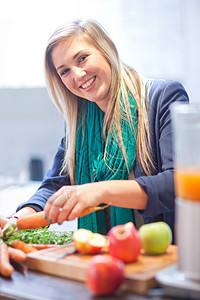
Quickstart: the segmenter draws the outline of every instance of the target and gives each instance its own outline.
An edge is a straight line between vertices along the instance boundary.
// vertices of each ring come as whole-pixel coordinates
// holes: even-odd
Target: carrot
[[[31,246],[28,244],[20,240],[16,240],[12,241],[10,245],[11,245],[11,247],[22,250],[24,253],[28,253],[37,251],[37,249],[32,246]]]
[[[91,213],[97,211],[102,210],[110,206],[110,204],[106,204],[108,205],[93,207],[89,207],[83,210],[81,214],[78,216],[79,218]]]
[[[47,226],[51,224],[49,221],[50,220],[45,219],[45,213],[46,212],[42,211],[20,218],[21,219],[17,219],[17,228],[20,229],[34,229]],[[109,207],[110,204],[106,204],[108,205],[93,207],[89,207],[83,210],[81,214],[77,217],[81,217],[96,211],[102,210],[108,207]]]
[[[26,259],[26,253],[19,249],[11,248],[13,247],[8,247],[8,251],[9,253],[10,259],[14,260],[16,262],[24,262]]]
[[[14,268],[13,267],[10,263],[9,258],[8,246],[4,243],[2,239],[0,239],[0,274],[1,274],[6,277],[9,277],[14,272]]]
[[[47,225],[51,225],[50,224],[49,220],[45,219],[45,213],[46,212],[43,211],[39,212],[17,219],[17,225],[18,229],[34,229],[47,226]]]
[[[16,224],[18,229],[34,229],[47,226],[51,224],[48,219],[45,219],[45,213],[46,212],[42,211],[40,212],[39,212],[17,219],[17,224]],[[96,207],[91,207],[84,209],[80,215],[78,216],[80,217],[84,216],[93,212],[96,211],[102,210],[108,207],[111,204],[109,204],[101,207],[100,206]]]
[[[28,244],[38,250],[41,250],[51,248],[56,247],[59,245],[55,244]]]

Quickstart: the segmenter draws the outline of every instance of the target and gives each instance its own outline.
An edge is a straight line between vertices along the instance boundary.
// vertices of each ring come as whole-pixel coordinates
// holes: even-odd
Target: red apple
[[[132,262],[136,261],[140,253],[141,249],[141,242],[139,234],[137,230],[132,222],[130,222],[123,225],[119,225],[112,227],[108,233],[109,239],[109,252],[112,256],[117,258],[123,261],[124,262]]]
[[[106,246],[107,242],[106,238],[102,235],[97,233],[93,233],[92,231],[84,229],[79,229],[73,233],[73,240],[75,244],[76,248],[79,252],[86,253],[96,253]]]
[[[119,288],[122,283],[124,279],[124,266],[123,262],[117,259],[110,256],[101,255],[97,255],[91,259],[88,266],[87,265],[86,274],[86,284],[91,291],[96,295],[108,295],[112,294]]]

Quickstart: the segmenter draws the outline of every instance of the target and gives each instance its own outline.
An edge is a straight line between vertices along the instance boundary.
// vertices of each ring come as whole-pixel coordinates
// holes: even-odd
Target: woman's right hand
[[[3,230],[7,228],[9,225],[14,223],[15,225],[17,221],[17,219],[15,218],[8,218],[0,217],[0,235],[3,236]]]
[[[2,236],[2,231],[6,229],[9,225],[14,223],[16,226],[17,220],[18,219],[19,219],[28,215],[32,214],[36,212],[33,208],[29,207],[25,207],[23,208],[16,213],[11,217],[10,218],[0,217],[0,233]]]

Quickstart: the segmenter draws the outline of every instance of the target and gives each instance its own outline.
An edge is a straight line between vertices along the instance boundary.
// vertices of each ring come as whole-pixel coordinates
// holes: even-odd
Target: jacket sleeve
[[[62,164],[64,159],[65,152],[64,145],[65,139],[64,137],[61,141],[60,145],[58,147],[57,152],[54,159],[52,167],[50,170],[48,170],[44,177],[43,181],[41,185],[33,196],[27,201],[23,203],[18,206],[17,211],[24,207],[28,206],[33,208],[37,211],[41,211],[44,207],[48,198],[60,188],[64,185],[70,185],[69,175],[60,175],[60,172],[62,168]]]
[[[171,222],[167,220],[168,216],[173,215],[174,211],[174,206],[175,192],[174,185],[173,162],[172,133],[170,107],[171,104],[178,101],[185,102],[189,101],[186,91],[180,83],[172,81],[159,81],[159,84],[153,87],[150,91],[150,104],[148,113],[149,117],[149,123],[152,151],[156,169],[151,176],[146,176],[143,172],[138,172],[136,180],[148,196],[148,202],[145,210],[138,210],[143,216],[145,223],[155,221],[157,216],[162,215],[162,219],[168,223]]]

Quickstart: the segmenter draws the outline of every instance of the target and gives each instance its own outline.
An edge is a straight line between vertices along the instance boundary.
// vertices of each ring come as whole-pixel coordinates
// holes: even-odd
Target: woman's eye
[[[68,68],[63,70],[62,70],[60,74],[60,76],[62,76],[66,74],[67,72],[68,74],[69,69]]]
[[[86,59],[87,55],[83,55],[79,58],[78,63],[80,63],[84,61]]]

